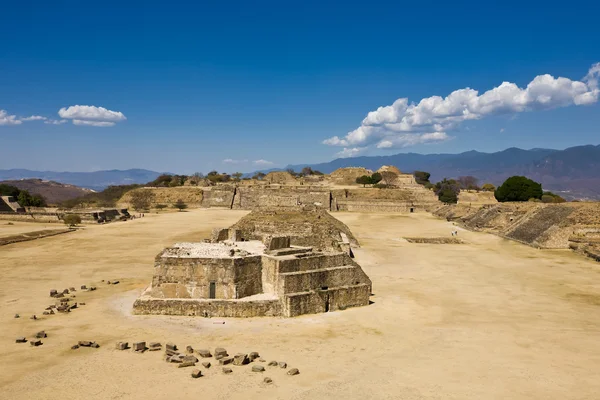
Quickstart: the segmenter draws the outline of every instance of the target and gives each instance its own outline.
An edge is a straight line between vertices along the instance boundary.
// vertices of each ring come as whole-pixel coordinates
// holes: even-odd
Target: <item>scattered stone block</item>
[[[215,357],[220,357],[220,358],[229,356],[226,350],[226,349],[219,347],[215,349],[214,353]]]
[[[284,369],[287,368],[287,363],[285,362],[280,362],[278,363],[279,367]]]
[[[202,376],[202,374],[201,370],[197,369],[196,369],[194,370],[193,370],[191,374],[192,378],[198,378]]]
[[[265,377],[263,381],[264,381],[264,383],[268,384],[272,383],[272,379],[268,377]]]
[[[77,290],[73,287],[70,287],[69,290],[71,292],[73,292]]]
[[[116,345],[116,349],[119,350],[127,350],[129,347],[128,342],[117,342]]]
[[[118,284],[121,282],[118,280],[116,280],[111,283],[114,285]]]
[[[16,343],[26,343],[27,341],[28,340],[24,337],[19,337],[16,339]]]
[[[170,342],[166,344],[166,350],[177,351],[178,349],[176,345],[172,343],[171,344]]]
[[[250,361],[250,360],[247,354],[237,354],[236,356],[235,354],[233,361],[233,365],[240,366],[248,364]]]
[[[89,291],[95,291],[97,288],[94,286],[90,286]]]
[[[259,362],[264,362],[262,363],[266,362],[266,360],[262,358],[261,359],[260,357]]]
[[[148,346],[149,347],[149,351],[158,351],[162,349],[162,347],[161,343],[157,342],[150,342]]]
[[[211,363],[209,362],[203,362],[202,365],[203,367],[207,368],[207,369],[211,367]]]
[[[224,357],[220,359],[219,360],[219,364],[222,365],[227,365],[233,363],[234,358],[232,357]]]
[[[290,369],[287,373],[287,374],[292,376],[295,375],[299,374],[299,370],[297,368],[294,368]]]
[[[168,356],[179,355],[179,352],[167,349],[165,351],[165,355]]]
[[[82,290],[86,290],[87,288],[87,286],[85,285],[81,285],[80,289]]]
[[[79,349],[79,345],[77,344],[75,345],[74,345],[70,348],[73,350]]]
[[[60,301],[61,305],[63,303],[67,303],[71,300],[68,298],[61,298]]]
[[[174,355],[169,357],[167,360],[172,363],[182,363],[184,360],[185,355],[181,354],[176,354]]]
[[[196,352],[203,358],[208,358],[212,357],[212,355],[209,350],[205,349],[196,350],[198,351]]]
[[[19,314],[15,314],[14,318],[20,318],[20,315]]]
[[[91,347],[94,348],[98,348],[101,346],[97,343],[95,342],[91,342],[93,343],[89,346]]]
[[[58,298],[63,298],[64,296],[64,294],[60,293],[59,293],[53,297]]]
[[[251,352],[251,354],[250,352],[248,356],[250,360],[250,361],[254,361],[255,359],[259,358],[259,353],[257,352]]]
[[[35,320],[37,320],[37,316],[35,314],[31,316],[30,319]]]
[[[233,372],[231,368],[223,368],[222,370],[224,374],[229,374]]]
[[[278,362],[276,361],[272,361],[268,363],[268,366],[278,366]]]
[[[81,305],[86,305],[86,303],[84,302],[81,302],[77,304]]]
[[[252,372],[264,372],[265,370],[265,368],[261,365],[253,365],[252,368]]]
[[[184,355],[183,357],[183,361],[186,362],[193,362],[195,363],[199,361],[195,356],[191,355]]]
[[[192,353],[194,352],[194,348],[193,350],[192,346],[188,346],[190,345],[186,346],[186,352],[191,354]]]
[[[178,365],[178,368],[181,368],[195,366],[195,363],[190,361],[184,361]]]
[[[146,342],[144,341],[140,342],[137,342],[133,343],[133,351],[140,352],[142,352],[146,350]]]
[[[43,315],[49,315],[51,314],[47,311],[45,311],[44,310]]]
[[[92,343],[91,341],[79,341],[78,344],[80,346],[85,347],[89,347],[93,344]]]
[[[65,294],[69,294],[69,289],[64,289],[62,292],[63,296]]]
[[[41,345],[43,344],[41,340],[38,339],[30,341],[30,343],[31,345],[36,347]]]
[[[73,304],[69,306],[69,310],[72,310],[77,308],[77,304],[75,304],[77,303]]]
[[[35,337],[39,339],[41,338],[45,338],[47,337],[47,333],[46,335],[45,331],[40,331],[36,333]]]
[[[50,290],[50,297],[55,297],[58,293],[59,292],[55,289],[51,289],[53,290]]]

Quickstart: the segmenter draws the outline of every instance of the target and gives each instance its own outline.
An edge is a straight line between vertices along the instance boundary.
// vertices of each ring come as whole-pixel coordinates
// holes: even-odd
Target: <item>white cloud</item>
[[[253,163],[256,165],[271,165],[275,164],[273,162],[262,159],[261,159],[253,161]]]
[[[230,158],[222,160],[223,163],[233,164],[237,164],[246,163],[249,161],[246,159],[241,160],[231,159]]]
[[[368,113],[359,127],[341,138],[337,136],[324,140],[323,144],[346,147],[339,153],[349,154],[360,148],[374,144],[379,148],[403,147],[425,143],[438,142],[450,139],[446,132],[469,120],[475,120],[494,115],[546,110],[562,107],[595,104],[600,96],[598,85],[600,76],[600,62],[592,66],[581,82],[561,77],[555,78],[548,74],[536,76],[525,88],[520,88],[514,83],[506,82],[480,95],[478,91],[470,88],[459,89],[451,93],[446,97],[434,96],[422,99],[417,103],[409,103],[408,98],[400,98],[391,105],[382,107]]]
[[[337,157],[342,158],[347,158],[355,156],[366,149],[366,147],[355,147],[353,148],[345,148],[341,151],[337,153],[336,154]]]
[[[32,121],[47,120],[47,118],[42,116],[35,115],[31,115],[33,116],[22,118],[21,117],[21,121]]]
[[[84,126],[105,127],[111,127],[115,125],[115,122],[103,121],[95,121],[83,120],[75,119],[72,121],[74,125]]]
[[[116,122],[118,122],[126,120],[125,115],[121,112],[109,110],[103,107],[90,106],[84,105],[77,105],[66,108],[62,108],[57,112],[62,119],[68,119],[73,120],[73,124],[78,125],[82,125],[104,127],[114,126]]]
[[[502,133],[506,130],[503,128],[502,128],[500,129],[500,133]]]
[[[56,120],[49,119],[44,121],[45,124],[58,125],[64,124],[68,122],[69,121],[65,119],[57,120]]]
[[[7,111],[3,110],[0,109],[0,126],[3,125],[18,125],[22,124],[22,121],[14,115],[8,115]]]

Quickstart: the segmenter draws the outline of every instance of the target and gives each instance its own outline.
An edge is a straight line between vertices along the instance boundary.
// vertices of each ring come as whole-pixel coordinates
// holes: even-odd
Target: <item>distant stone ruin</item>
[[[372,282],[352,258],[349,237],[355,240],[349,231],[345,232],[336,229],[337,224],[317,217],[321,214],[317,213],[303,219],[310,220],[314,217],[314,223],[323,226],[312,231],[318,238],[299,239],[302,234],[312,233],[300,229],[297,236],[269,233],[268,225],[275,229],[281,224],[272,222],[279,218],[285,225],[286,217],[293,217],[290,213],[262,221],[256,215],[229,228],[214,230],[211,243],[178,243],[164,250],[156,257],[152,283],[134,303],[133,309],[135,314],[145,314],[236,317],[281,316],[287,317],[345,309],[351,307],[368,305]],[[309,243],[313,239],[319,248],[297,245],[293,242]],[[302,211],[297,211],[296,222],[302,220]],[[332,237],[338,240],[338,244],[333,243]],[[301,226],[292,224],[290,228]]]

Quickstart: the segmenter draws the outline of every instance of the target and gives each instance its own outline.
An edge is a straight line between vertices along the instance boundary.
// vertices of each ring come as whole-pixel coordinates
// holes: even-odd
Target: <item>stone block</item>
[[[202,365],[203,367],[207,368],[207,369],[211,367],[211,363],[209,362],[203,362]]]
[[[69,294],[69,289],[64,289],[62,292],[63,296],[65,294]]]
[[[125,350],[129,348],[128,343],[129,342],[120,342],[116,343],[116,349],[119,350]]]
[[[133,351],[140,352],[142,352],[146,350],[146,342],[144,341],[140,342],[137,342],[133,343]]]
[[[280,362],[278,363],[279,367],[284,369],[287,368],[287,363],[285,362]]]
[[[79,341],[78,344],[80,346],[85,347],[89,347],[93,344],[92,343],[91,341]]]
[[[183,363],[185,355],[181,354],[177,354],[170,356],[167,360],[168,362],[175,363]]]
[[[70,287],[69,290],[71,292],[73,292],[77,290],[73,287]]]
[[[170,343],[170,342],[166,344],[166,350],[175,351],[179,350],[178,349],[176,345],[172,343]]]
[[[268,377],[265,377],[263,381],[264,381],[264,383],[268,384],[272,383],[272,379]]]
[[[198,378],[202,376],[202,374],[201,370],[197,369],[196,369],[194,370],[193,370],[191,374],[192,378]]]
[[[190,345],[186,346],[186,352],[191,354],[192,353],[194,352],[194,348],[193,350],[192,346],[188,346]]]
[[[252,368],[252,372],[264,372],[265,370],[265,368],[261,365],[253,365]]]
[[[20,318],[20,315],[19,314],[15,314],[14,317],[15,318]]]
[[[184,355],[183,360],[185,362],[193,362],[195,363],[199,361],[195,356],[191,355]]]
[[[293,368],[291,369],[286,373],[289,375],[293,375],[291,376],[299,374],[299,370],[297,368]]]
[[[38,339],[30,341],[30,343],[31,345],[36,347],[41,345],[43,344],[41,340]]]
[[[201,350],[197,350],[197,354],[198,354],[203,358],[208,358],[212,357],[212,355],[209,350],[205,349],[199,349]]]
[[[161,343],[157,342],[150,342],[148,346],[149,347],[149,351],[159,351],[163,348],[162,347]]]
[[[214,353],[215,357],[227,357],[228,355],[226,349],[219,347],[215,349]]]
[[[224,241],[228,239],[228,229],[224,228],[214,228],[212,231],[211,237],[211,241],[214,243]]]
[[[101,346],[97,343],[95,342],[91,342],[93,343],[89,346],[91,347],[94,348],[98,348]]]
[[[270,236],[272,237],[267,237],[267,243],[265,243],[267,250],[275,250],[285,248],[289,248],[290,246],[291,240],[289,236]]]
[[[268,364],[268,366],[278,366],[278,362],[276,361],[270,361]]]
[[[235,354],[233,361],[233,365],[240,366],[248,364],[250,361],[250,360],[247,354],[237,354],[236,356]]]
[[[195,366],[195,362],[188,361],[184,361],[178,365],[178,368],[181,368]]]
[[[256,359],[260,357],[258,352],[251,352],[251,354],[250,352],[248,356],[250,360],[250,361],[254,361]]]
[[[97,288],[94,286],[90,286],[89,291],[95,291]]]
[[[58,293],[59,292],[55,289],[51,289],[53,290],[50,290],[50,297],[55,297]]]
[[[220,365],[227,365],[233,363],[234,358],[232,357],[224,357],[220,359],[219,362]]]
[[[70,349],[74,350],[79,349],[80,346],[77,344],[70,347],[72,348]]]
[[[16,339],[16,343],[23,343],[27,342],[27,339],[24,337],[19,337]]]
[[[81,285],[80,289],[82,290],[86,290],[87,288],[87,286],[85,285]]]
[[[224,374],[229,374],[233,372],[231,368],[223,368],[222,370]]]
[[[46,331],[40,331],[36,333],[35,337],[39,339],[44,338],[48,337],[46,336],[48,335],[44,332]]]
[[[179,353],[179,352],[167,349],[165,351],[165,355],[169,356],[178,355]]]

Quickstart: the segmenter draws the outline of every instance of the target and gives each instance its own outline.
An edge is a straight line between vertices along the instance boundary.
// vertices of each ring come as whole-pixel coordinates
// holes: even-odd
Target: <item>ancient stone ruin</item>
[[[152,283],[134,303],[134,314],[148,314],[235,317],[279,316],[292,317],[304,314],[341,310],[351,307],[368,305],[372,282],[352,257],[350,247],[352,242],[358,244],[346,226],[321,210],[286,212],[284,218],[277,218],[275,213],[265,220],[252,213],[231,228],[216,230],[210,243],[178,243],[164,250],[156,257]],[[298,229],[295,235],[278,235],[272,232],[277,225],[286,225],[287,218],[293,221]],[[308,221],[316,227],[308,231],[303,221]],[[334,225],[330,219],[321,216],[321,212],[338,223]],[[288,230],[294,227],[288,224]]]

